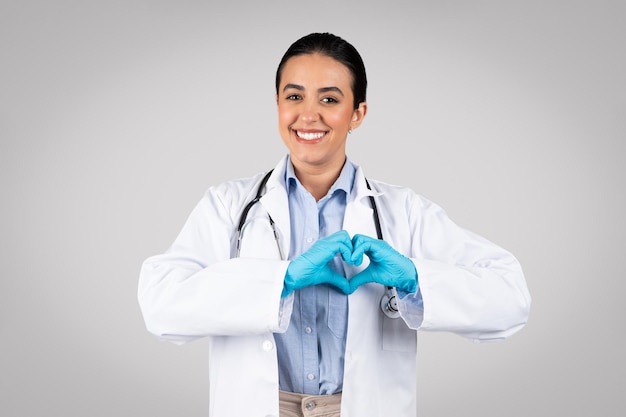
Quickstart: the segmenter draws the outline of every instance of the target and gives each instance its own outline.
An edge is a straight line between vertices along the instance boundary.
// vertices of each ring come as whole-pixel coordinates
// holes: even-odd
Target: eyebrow
[[[331,86],[333,87],[327,87],[319,88],[317,93],[335,92],[341,95],[342,96],[344,96],[342,90],[337,87]],[[306,89],[302,86],[297,84],[289,83],[284,86],[283,91],[283,92],[289,89],[295,89],[300,91],[304,91]]]

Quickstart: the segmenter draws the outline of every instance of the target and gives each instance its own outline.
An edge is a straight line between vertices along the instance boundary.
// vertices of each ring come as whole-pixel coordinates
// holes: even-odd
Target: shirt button
[[[313,238],[312,237],[308,237],[306,240],[307,243],[311,243],[313,242]]]
[[[312,330],[311,327],[306,327],[305,330],[306,333],[309,334],[313,331]]]
[[[263,348],[263,350],[268,351],[272,350],[273,346],[273,343],[271,341],[267,340],[265,341],[264,341],[262,346]]]
[[[307,376],[308,380],[313,380],[315,379],[315,375],[311,373],[310,372]]]

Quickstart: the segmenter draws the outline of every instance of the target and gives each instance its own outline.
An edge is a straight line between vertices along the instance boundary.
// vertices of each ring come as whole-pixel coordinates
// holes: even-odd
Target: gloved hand
[[[351,262],[352,249],[352,242],[348,233],[344,230],[333,234],[314,243],[310,249],[298,257],[291,261],[287,269],[284,280],[284,288],[281,297],[285,297],[295,290],[307,287],[326,283],[335,286],[347,294],[350,292],[350,285],[348,280],[331,268],[330,261],[334,258],[337,253],[341,253],[343,260],[347,262]]]
[[[417,272],[412,261],[399,253],[383,240],[372,238],[368,236],[356,234],[352,239],[353,249],[351,263],[358,266],[362,263],[364,254],[368,256],[370,263],[367,268],[350,279],[350,293],[354,292],[359,286],[371,282],[379,283],[386,286],[399,288],[411,293],[415,292],[417,288]]]

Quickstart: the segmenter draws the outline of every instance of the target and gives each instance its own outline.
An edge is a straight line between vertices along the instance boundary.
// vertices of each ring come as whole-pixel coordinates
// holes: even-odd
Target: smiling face
[[[306,54],[291,57],[283,67],[277,95],[279,130],[283,141],[289,150],[292,162],[297,173],[302,172],[314,173],[327,172],[339,173],[345,161],[346,140],[349,131],[359,126],[366,113],[366,103],[360,103],[355,110],[352,86],[352,74],[346,66],[332,58],[318,54]]]

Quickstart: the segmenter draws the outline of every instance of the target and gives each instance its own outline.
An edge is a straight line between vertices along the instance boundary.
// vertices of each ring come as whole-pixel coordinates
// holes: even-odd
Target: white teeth
[[[325,132],[308,133],[296,131],[297,136],[302,139],[307,140],[315,140],[320,138],[324,136]]]

